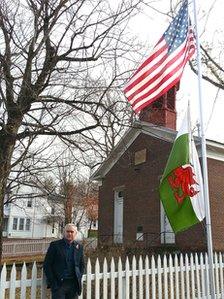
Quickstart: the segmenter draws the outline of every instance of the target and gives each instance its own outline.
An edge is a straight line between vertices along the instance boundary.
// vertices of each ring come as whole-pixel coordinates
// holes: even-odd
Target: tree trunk
[[[65,185],[65,190],[66,190],[65,194],[66,198],[64,203],[65,207],[64,206],[65,212],[65,224],[72,223],[73,221],[73,217],[74,199],[74,185],[68,182]]]
[[[67,198],[65,202],[65,224],[71,223],[72,221],[72,203],[70,198]]]
[[[4,205],[5,193],[7,181],[6,177],[8,177],[9,173],[5,167],[0,167],[0,265],[2,265],[2,259],[3,241],[3,228],[4,210]],[[2,161],[0,161],[1,165],[2,163]]]
[[[0,270],[1,272],[2,260],[3,243],[3,224],[4,208],[4,196],[1,195],[4,194],[4,188],[2,185],[0,188],[1,189],[0,194]]]
[[[15,120],[14,118],[13,122],[9,119],[8,123],[0,132],[0,141],[1,139],[0,146],[0,265],[2,265],[3,233],[3,229],[4,207],[4,202],[6,191],[7,181],[10,173],[11,167],[11,161],[16,141],[16,136],[17,132],[22,120],[22,114],[20,114],[20,116]]]

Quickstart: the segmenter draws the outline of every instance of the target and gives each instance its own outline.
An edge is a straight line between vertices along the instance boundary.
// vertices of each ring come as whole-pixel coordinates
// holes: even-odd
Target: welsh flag
[[[188,113],[187,112],[184,120],[175,140],[159,187],[160,197],[164,207],[167,216],[170,222],[172,228],[175,233],[185,230],[190,227],[199,222],[202,221],[205,216],[205,209],[203,191],[203,184],[200,165],[196,148],[194,142],[191,138],[190,128],[188,118]]]

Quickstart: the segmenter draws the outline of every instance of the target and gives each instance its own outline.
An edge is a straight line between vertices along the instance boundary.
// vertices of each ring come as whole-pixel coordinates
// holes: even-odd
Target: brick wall
[[[210,201],[211,217],[212,229],[213,241],[214,249],[218,251],[224,251],[224,174],[224,162],[210,159],[208,159],[208,175],[209,185]]]

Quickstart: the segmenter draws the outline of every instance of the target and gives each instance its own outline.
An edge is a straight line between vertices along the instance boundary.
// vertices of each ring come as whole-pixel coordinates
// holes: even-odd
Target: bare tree
[[[91,193],[87,194],[86,199],[85,197],[86,214],[89,221],[89,230],[93,229],[92,228],[93,223],[97,221],[98,219],[98,192]]]
[[[200,46],[202,55],[203,75],[202,75],[205,80],[217,88],[221,90],[224,90],[224,67],[222,64],[222,59],[223,53],[221,52],[220,51],[219,55],[215,54],[212,53],[212,49],[211,45],[205,44],[207,45],[202,45]],[[195,72],[193,73],[198,74],[196,61],[195,61],[191,63],[190,62],[191,69]]]
[[[87,226],[97,219],[98,203],[97,205],[98,189],[96,185],[88,180],[87,175],[81,176],[79,166],[75,159],[70,153],[66,152],[58,158],[57,158],[53,172],[40,172],[34,176],[28,178],[20,184],[22,189],[25,184],[33,189],[32,195],[40,199],[44,198],[47,203],[46,208],[46,215],[45,219],[47,223],[55,224],[54,223],[64,224],[74,222],[78,227]],[[52,208],[49,213],[48,205]],[[24,193],[22,195],[24,199]]]
[[[124,102],[118,100],[114,103],[114,99],[118,99],[121,98],[120,92],[121,91],[117,90],[108,92],[106,96],[107,100],[107,104],[110,110],[111,111],[103,115],[101,125],[95,131],[82,132],[82,143],[79,144],[82,149],[80,153],[81,157],[80,162],[85,166],[89,167],[91,170],[95,168],[105,160],[109,155],[123,135],[126,130],[133,125],[134,116],[132,111],[130,111],[128,102],[124,103]],[[85,155],[88,150],[89,154]]]
[[[129,19],[136,11],[140,0],[121,1],[112,7],[108,0],[87,0],[83,1],[65,0],[38,0],[10,1],[2,0],[0,4],[0,36],[1,40],[0,53],[0,100],[1,104],[0,133],[0,229],[2,232],[3,216],[3,206],[7,183],[12,167],[18,171],[19,164],[24,158],[34,141],[45,143],[49,136],[74,145],[79,149],[79,138],[73,136],[79,136],[100,126],[102,117],[110,109],[106,104],[105,95],[110,88],[120,85],[120,71],[118,67],[111,73],[109,67],[130,52],[133,46],[133,41],[125,37],[125,28]],[[106,86],[100,84],[102,76],[105,78]],[[0,244],[0,253],[2,250],[2,238]]]

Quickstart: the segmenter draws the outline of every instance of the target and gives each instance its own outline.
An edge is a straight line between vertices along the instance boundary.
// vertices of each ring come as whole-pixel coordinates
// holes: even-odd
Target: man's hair
[[[72,227],[77,233],[77,226],[76,225],[72,223],[67,223],[69,224],[66,224],[64,228],[64,232],[70,227]]]

